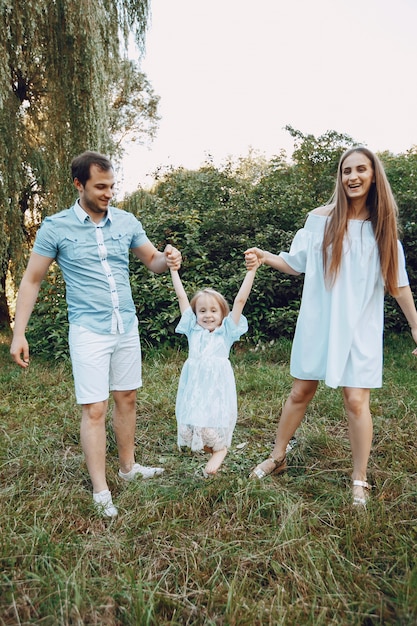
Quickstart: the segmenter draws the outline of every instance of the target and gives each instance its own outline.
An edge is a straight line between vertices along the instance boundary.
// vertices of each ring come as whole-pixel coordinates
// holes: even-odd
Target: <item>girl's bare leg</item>
[[[214,447],[217,447],[223,443],[224,439],[216,428],[212,427],[203,427],[201,433],[204,444],[203,448],[205,452],[212,454],[204,470],[204,473],[212,475],[216,474],[222,463],[227,453],[227,446],[218,450],[214,450]]]
[[[216,474],[222,463],[227,454],[227,447],[226,447],[218,451],[213,451],[212,455],[206,465],[205,470],[204,470],[206,474],[212,475]]]

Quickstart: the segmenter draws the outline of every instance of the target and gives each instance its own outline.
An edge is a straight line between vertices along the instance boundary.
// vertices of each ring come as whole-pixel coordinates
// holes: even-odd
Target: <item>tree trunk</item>
[[[9,308],[6,296],[6,275],[0,277],[0,332],[5,330],[10,331],[11,327],[11,324]]]

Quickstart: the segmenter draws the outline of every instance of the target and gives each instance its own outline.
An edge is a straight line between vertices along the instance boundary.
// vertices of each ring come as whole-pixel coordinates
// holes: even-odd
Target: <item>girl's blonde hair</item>
[[[375,180],[371,185],[366,202],[370,214],[370,218],[378,248],[380,260],[381,270],[386,290],[394,296],[398,293],[398,250],[397,246],[398,232],[397,222],[398,210],[393,194],[382,164],[377,156],[368,149],[361,146],[347,150],[342,156],[339,162],[336,186],[330,202],[334,205],[326,225],[322,246],[323,258],[323,263],[326,279],[332,285],[340,269],[343,251],[343,240],[347,231],[349,215],[349,201],[342,183],[342,176],[343,164],[346,158],[353,153],[358,152],[362,153],[371,161]]]
[[[195,315],[196,311],[196,304],[199,297],[203,295],[209,295],[215,298],[219,306],[224,319],[229,314],[230,310],[229,306],[225,298],[217,291],[211,288],[206,288],[199,291],[191,298],[190,305]]]

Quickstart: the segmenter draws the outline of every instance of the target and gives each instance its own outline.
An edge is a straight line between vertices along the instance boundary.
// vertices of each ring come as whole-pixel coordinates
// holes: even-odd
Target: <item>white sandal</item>
[[[353,495],[353,505],[355,506],[359,506],[366,507],[367,502],[369,498],[369,493],[368,493],[371,488],[371,485],[365,481],[355,479],[354,481],[353,479],[353,487],[362,487],[365,491],[364,492],[364,496],[362,497],[357,496]]]
[[[287,467],[286,454],[284,457],[278,461],[272,457],[270,457],[261,463],[253,469],[249,477],[250,478],[256,478],[260,480],[264,479],[268,475],[280,474],[286,471]],[[259,466],[266,462],[270,462],[274,465],[270,471],[266,471]]]

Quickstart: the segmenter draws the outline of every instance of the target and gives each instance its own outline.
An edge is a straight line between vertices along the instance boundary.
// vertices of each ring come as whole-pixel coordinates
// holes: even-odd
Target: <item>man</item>
[[[115,517],[117,513],[106,479],[106,440],[105,423],[110,389],[114,398],[113,425],[117,443],[121,478],[130,481],[139,475],[149,478],[162,473],[162,468],[143,467],[134,461],[134,442],[136,419],[136,391],[142,385],[141,372],[141,354],[137,319],[129,282],[129,248],[152,272],[161,273],[172,267],[178,269],[181,262],[181,253],[169,244],[163,252],[158,251],[148,239],[140,222],[131,214],[111,206],[115,182],[111,161],[99,153],[88,151],[74,158],[71,165],[72,177],[79,196],[71,208],[46,218],[38,231],[30,258],[20,286],[17,301],[13,337],[10,352],[16,363],[25,369],[29,364],[29,348],[25,335],[25,330],[37,298],[41,283],[54,259],[60,267],[65,281],[69,323],[69,343],[77,403],[82,405],[81,429],[81,443],[93,488],[93,500],[96,507],[104,517]]]

